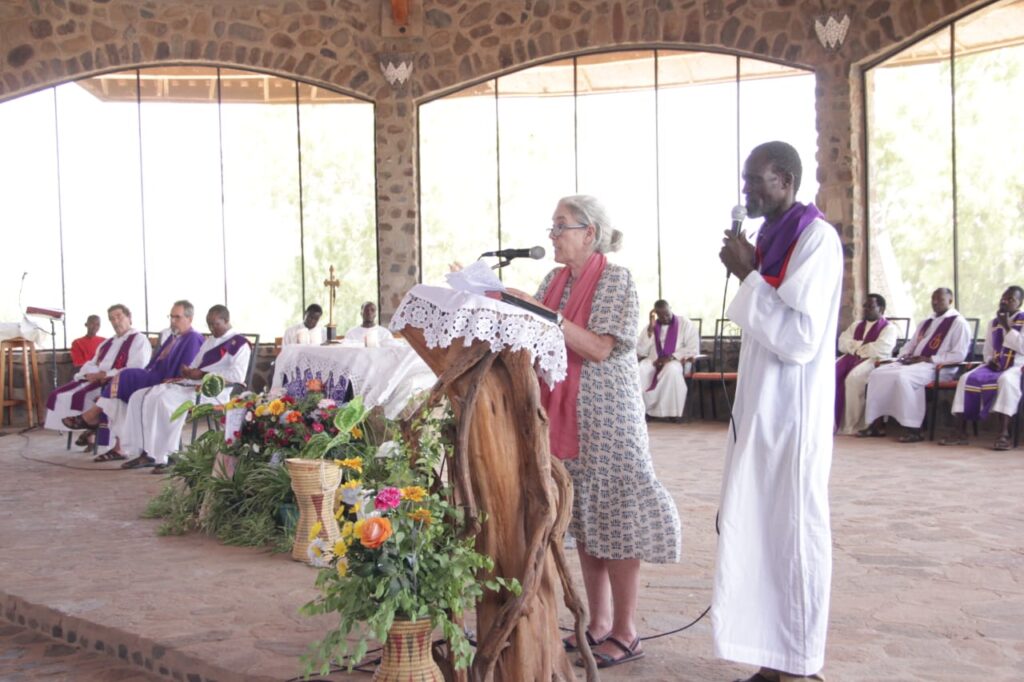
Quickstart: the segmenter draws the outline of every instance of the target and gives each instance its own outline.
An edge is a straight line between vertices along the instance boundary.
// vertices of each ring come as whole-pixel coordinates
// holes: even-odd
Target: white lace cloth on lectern
[[[454,339],[462,338],[467,346],[476,339],[488,342],[495,353],[504,349],[527,350],[541,377],[550,385],[562,381],[566,375],[567,361],[564,337],[558,326],[526,310],[483,296],[442,287],[417,285],[407,293],[391,320],[390,327],[395,332],[408,325],[422,330],[428,347],[448,347]]]

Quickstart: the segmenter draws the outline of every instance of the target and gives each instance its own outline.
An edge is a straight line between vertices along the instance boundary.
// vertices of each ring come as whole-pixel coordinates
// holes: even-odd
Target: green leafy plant
[[[341,539],[330,546],[318,536],[321,529],[314,525],[309,552],[322,568],[315,582],[322,594],[301,608],[305,615],[337,613],[339,624],[313,646],[311,654],[305,658],[307,675],[317,667],[325,675],[333,662],[348,659],[350,668],[365,656],[370,635],[384,643],[395,619],[426,620],[442,630],[459,668],[468,666],[474,653],[463,631],[451,618],[475,607],[486,589],[520,591],[518,581],[490,577],[494,562],[475,550],[475,538],[462,536],[467,522],[462,509],[453,504],[452,491],[439,474],[446,455],[445,424],[448,419],[423,414],[410,430],[414,438],[386,441],[375,447],[368,445],[339,462],[344,471]],[[310,447],[316,451],[339,446],[338,436]],[[341,414],[336,418],[339,434],[352,430]],[[353,649],[348,639],[354,633],[358,639]]]

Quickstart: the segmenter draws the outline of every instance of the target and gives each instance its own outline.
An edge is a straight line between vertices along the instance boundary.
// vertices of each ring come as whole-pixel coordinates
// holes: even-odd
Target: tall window
[[[717,54],[655,50],[595,54],[557,61],[512,73],[423,105],[420,110],[423,277],[428,284],[440,281],[450,261],[471,261],[481,253],[503,247],[545,246],[549,255],[542,261],[516,261],[501,273],[507,285],[533,292],[546,272],[555,266],[546,232],[558,197],[579,193],[596,195],[608,208],[613,224],[624,233],[624,249],[609,258],[632,270],[643,313],[661,296],[679,313],[708,320],[706,334],[720,311],[724,271],[717,257],[722,231],[728,227],[731,207],[739,200],[740,163],[754,145],[772,139],[788,140],[800,151],[806,171],[798,199],[811,202],[816,194],[814,78],[807,72],[758,61]]]
[[[1019,228],[1024,217],[1024,117],[1017,101],[1024,86],[1024,4],[1020,0],[1000,2],[957,21],[866,71],[866,109],[868,114],[869,286],[888,298],[890,313],[921,319],[930,314],[930,292],[943,286],[955,289],[957,308],[966,315],[986,320],[994,314],[1001,293],[1010,284],[1024,284],[1024,236]]]
[[[305,304],[326,301],[323,283],[332,264],[343,284],[338,293],[336,321],[341,331],[358,321],[359,303],[378,298],[374,203],[373,104],[284,78],[229,69],[176,66],[119,72],[68,83],[0,104],[0,190],[8,219],[7,247],[0,252],[0,284],[9,292],[25,287],[21,302],[9,295],[0,302],[2,320],[18,320],[25,305],[47,305],[66,308],[67,332],[56,340],[63,346],[79,335],[86,317],[120,301],[131,308],[136,328],[162,329],[173,300],[187,297],[197,306],[196,326],[205,331],[203,318],[210,305],[227,303],[236,330],[259,333],[269,341],[300,319]]]

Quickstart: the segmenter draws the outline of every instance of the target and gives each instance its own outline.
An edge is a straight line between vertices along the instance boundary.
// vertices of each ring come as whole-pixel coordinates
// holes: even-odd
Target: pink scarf
[[[567,346],[567,375],[565,380],[559,383],[552,389],[542,380],[540,384],[542,404],[548,412],[550,448],[553,455],[560,459],[575,459],[579,452],[577,405],[583,358]],[[608,260],[603,254],[596,252],[589,257],[578,280],[574,283],[565,307],[562,311],[564,318],[586,329],[589,320],[593,297]],[[570,276],[570,268],[565,266],[555,275],[543,299],[544,305],[552,309],[558,309]]]

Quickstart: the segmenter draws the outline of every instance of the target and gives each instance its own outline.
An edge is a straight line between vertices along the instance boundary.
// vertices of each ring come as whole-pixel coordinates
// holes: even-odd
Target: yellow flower
[[[350,521],[344,524],[341,529],[341,535],[343,539],[348,540],[352,538],[355,533],[355,524]]]
[[[254,413],[256,417],[260,417],[264,416],[267,412],[267,405],[259,405],[255,408]]]
[[[361,484],[361,479],[353,479],[343,483],[340,487],[344,489],[353,489],[358,488]]]
[[[352,513],[354,513],[358,514],[361,509],[362,504],[360,502],[356,502],[358,503],[353,504],[351,508]]]
[[[323,528],[323,525],[321,521],[317,521],[310,530],[308,539],[311,541],[315,539],[319,535]]]
[[[334,543],[333,549],[333,554],[337,557],[342,557],[346,555],[348,550],[348,544],[343,540],[339,540]]]
[[[280,399],[275,399],[269,403],[267,410],[274,416],[279,416],[285,411],[286,407],[284,403]]]
[[[425,498],[427,493],[426,489],[420,486],[408,486],[400,489],[402,498],[415,502],[420,502]]]
[[[334,516],[336,520],[337,521],[341,521],[341,520],[345,513],[344,506],[339,506],[338,510],[335,512]]]
[[[335,464],[341,467],[353,470],[359,473],[362,473],[362,459],[357,457],[342,459],[341,460],[337,459],[334,460]]]
[[[409,518],[414,521],[420,521],[426,524],[430,524],[432,521],[432,516],[429,509],[422,508],[418,508],[409,513]]]
[[[361,429],[357,426],[353,426],[350,432],[353,438],[357,439],[361,439],[363,437],[363,433]]]
[[[355,522],[352,528],[352,532],[354,536],[359,536],[361,532],[362,527],[366,521],[364,519],[360,519]]]
[[[311,545],[310,550],[316,557],[322,557],[323,555],[322,551],[319,546],[315,545]]]
[[[336,566],[337,573],[339,577],[345,577],[347,574],[347,561],[339,560]]]

